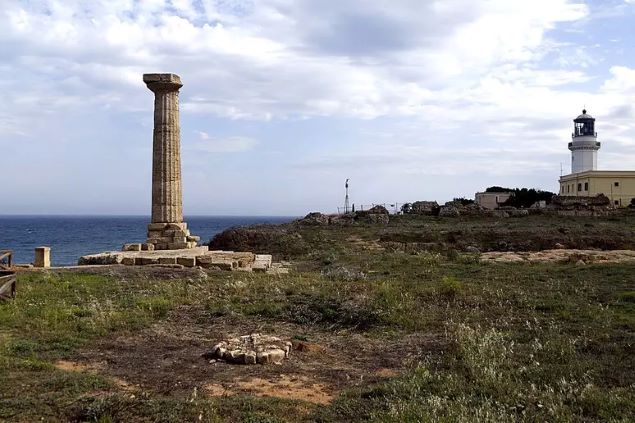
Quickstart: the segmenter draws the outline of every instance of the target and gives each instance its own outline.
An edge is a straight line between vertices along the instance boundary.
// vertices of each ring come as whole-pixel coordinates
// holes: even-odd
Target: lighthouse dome
[[[589,114],[588,114],[586,109],[583,109],[582,114],[578,116],[577,117],[575,120],[596,120]]]

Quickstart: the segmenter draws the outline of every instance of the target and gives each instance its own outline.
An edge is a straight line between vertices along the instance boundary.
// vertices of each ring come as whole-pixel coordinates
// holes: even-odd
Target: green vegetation
[[[352,228],[301,228],[301,241],[312,247],[292,257],[303,271],[280,276],[218,272],[207,275],[171,271],[165,274],[125,273],[125,269],[99,274],[61,272],[21,273],[17,300],[0,304],[0,421],[197,421],[245,421],[250,422],[327,421],[632,421],[635,415],[635,362],[632,351],[635,340],[635,265],[602,265],[480,264],[473,255],[428,251],[411,251],[377,247],[381,235],[394,241],[397,227],[378,229],[369,226]],[[296,339],[307,340],[316,332],[326,337],[340,333],[355,334],[374,342],[388,344],[398,339],[420,342],[397,376],[346,387],[330,405],[322,406],[297,400],[238,395],[213,397],[182,391],[170,392],[148,384],[134,396],[104,372],[75,371],[55,365],[60,360],[74,360],[85,349],[98,349],[104,340],[187,319],[202,330],[212,324],[227,325],[263,322],[270,327],[294,325]],[[422,235],[412,230],[409,237]]]
[[[555,193],[547,191],[539,190],[532,188],[505,188],[496,186],[486,188],[485,192],[508,192],[513,195],[503,204],[506,206],[510,206],[520,208],[527,208],[539,201],[544,201],[548,204],[550,203]]]

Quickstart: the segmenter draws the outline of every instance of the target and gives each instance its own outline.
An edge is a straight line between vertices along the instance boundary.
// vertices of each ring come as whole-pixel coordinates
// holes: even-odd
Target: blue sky
[[[333,1],[283,0],[162,0],[28,1],[0,0],[0,90],[0,169],[10,183],[3,183],[0,214],[150,214],[152,94],[141,81],[143,72],[173,72],[182,76],[181,115],[184,204],[185,214],[302,215],[313,210],[332,212],[343,203],[343,180],[351,178],[351,201],[360,204],[432,200],[445,201],[457,196],[470,196],[490,185],[525,186],[556,191],[561,162],[567,173],[570,161],[568,147],[573,119],[585,105],[596,121],[602,147],[598,161],[600,169],[635,169],[635,0],[580,1],[572,0],[451,0]]]

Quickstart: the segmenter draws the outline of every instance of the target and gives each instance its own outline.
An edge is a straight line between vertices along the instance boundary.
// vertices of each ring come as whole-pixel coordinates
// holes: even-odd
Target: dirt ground
[[[182,306],[166,320],[140,332],[102,339],[81,351],[72,359],[56,362],[58,367],[65,370],[96,373],[107,377],[120,390],[136,395],[148,392],[179,397],[251,395],[301,400],[318,404],[326,404],[332,401],[342,389],[365,385],[398,375],[405,369],[414,365],[428,352],[445,348],[440,337],[419,334],[403,336],[392,339],[375,339],[353,332],[332,332],[325,329],[238,317],[210,317],[202,310]],[[256,332],[270,334],[290,339],[299,336],[317,345],[303,350],[293,349],[289,358],[280,365],[239,365],[207,360],[202,357],[215,343],[228,337]]]

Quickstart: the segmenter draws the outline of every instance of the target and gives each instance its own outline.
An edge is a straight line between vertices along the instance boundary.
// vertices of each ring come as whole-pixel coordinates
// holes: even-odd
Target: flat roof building
[[[597,141],[597,132],[595,132],[595,119],[584,110],[574,121],[574,131],[572,135],[572,140],[569,144],[569,149],[572,153],[571,162],[571,174],[561,176],[559,180],[560,185],[559,196],[590,197],[602,194],[609,198],[613,207],[627,207],[635,197],[635,171],[622,170],[597,170],[597,153],[602,144]]]
[[[506,201],[511,197],[512,193],[507,191],[501,192],[477,192],[475,195],[475,202],[482,207],[488,209],[492,210],[496,209],[502,205]]]

